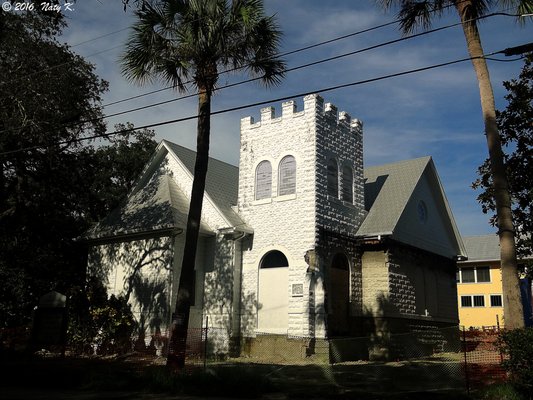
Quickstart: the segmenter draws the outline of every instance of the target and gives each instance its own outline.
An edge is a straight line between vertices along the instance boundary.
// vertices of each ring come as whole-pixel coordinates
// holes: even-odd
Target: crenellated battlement
[[[305,115],[314,115],[324,117],[331,121],[336,121],[337,124],[347,126],[353,131],[357,133],[362,133],[362,123],[358,119],[354,119],[345,111],[338,111],[337,107],[331,103],[325,103],[322,97],[316,93],[303,97],[304,110],[298,111],[296,101],[292,100],[281,103],[281,116],[276,116],[276,112],[275,108],[271,106],[260,109],[260,119],[256,122],[253,116],[245,117],[241,119],[241,129],[257,128],[262,125],[281,122],[285,120],[291,119]]]

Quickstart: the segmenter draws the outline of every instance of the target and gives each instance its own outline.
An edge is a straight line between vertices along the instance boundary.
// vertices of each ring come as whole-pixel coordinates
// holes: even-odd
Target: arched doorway
[[[276,249],[265,254],[260,262],[259,269],[258,296],[258,331],[261,332],[286,334],[288,326],[288,268],[289,264],[285,255]]]
[[[349,263],[347,257],[342,253],[338,253],[333,257],[329,271],[329,291],[328,295],[329,303],[328,334],[331,336],[348,335],[349,325],[349,292],[350,284]]]

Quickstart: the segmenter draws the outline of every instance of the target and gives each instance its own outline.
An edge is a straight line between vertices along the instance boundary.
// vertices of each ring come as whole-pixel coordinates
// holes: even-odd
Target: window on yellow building
[[[482,295],[463,295],[465,296],[461,296],[461,307],[484,307],[485,305],[484,296]]]
[[[487,266],[480,266],[476,267],[460,268],[457,274],[457,283],[485,283],[490,282],[490,268]]]
[[[503,303],[502,302],[502,296],[500,295],[491,295],[490,298],[491,307],[502,307]]]
[[[464,283],[474,283],[475,281],[475,269],[473,268],[468,268],[464,269],[461,269],[461,282]]]

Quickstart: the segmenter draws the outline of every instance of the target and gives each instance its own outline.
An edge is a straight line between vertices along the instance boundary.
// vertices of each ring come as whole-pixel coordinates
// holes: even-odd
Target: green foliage
[[[262,373],[257,370],[251,369],[244,366],[221,366],[207,369],[207,370],[198,369],[187,372],[177,373],[170,369],[162,366],[148,368],[144,371],[143,378],[146,383],[146,388],[152,391],[157,392],[182,393],[199,396],[219,396],[235,398],[254,398],[259,397],[263,394],[274,390],[274,385],[270,379]]]
[[[0,11],[0,136],[0,283],[0,327],[30,324],[31,312],[39,297],[51,290],[69,293],[72,287],[83,287],[85,278],[86,248],[78,238],[95,222],[107,214],[129,190],[155,146],[152,131],[144,131],[118,135],[109,141],[95,143],[79,142],[83,137],[105,133],[106,127],[102,119],[101,95],[107,90],[107,83],[96,76],[92,65],[55,39],[65,24],[61,14],[38,11],[15,13]]]
[[[78,290],[73,295],[69,304],[69,325],[67,334],[70,347],[79,353],[116,354],[123,354],[132,350],[132,336],[136,328],[136,324],[130,307],[125,298],[112,296],[108,299],[106,291],[102,284],[97,279],[90,279],[85,290]]]
[[[483,400],[525,400],[523,396],[517,391],[513,385],[508,383],[502,384],[495,384],[488,387],[484,389],[476,395],[476,399]]]
[[[533,328],[523,328],[503,332],[500,337],[499,342],[499,346],[501,350],[507,357],[502,364],[505,369],[510,373],[511,380],[518,390],[524,393],[533,393]]]
[[[533,226],[533,126],[531,122],[533,118],[533,55],[530,54],[525,60],[523,68],[518,78],[502,83],[508,92],[505,97],[508,103],[506,109],[497,113],[497,117],[501,140],[504,147],[506,168],[512,199],[512,209],[514,222],[519,234],[517,238],[517,249],[519,256],[524,257],[533,255],[533,244],[532,240]],[[488,213],[496,210],[493,194],[489,160],[486,160],[478,169],[479,178],[473,183],[473,188],[482,190],[477,200],[481,203],[483,212]],[[493,226],[498,222],[494,214],[491,219]]]

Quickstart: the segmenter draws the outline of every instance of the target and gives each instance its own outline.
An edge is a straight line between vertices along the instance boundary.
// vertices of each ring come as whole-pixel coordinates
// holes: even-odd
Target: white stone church
[[[409,332],[458,324],[456,277],[456,259],[466,253],[432,159],[427,157],[363,169],[363,139],[362,124],[315,94],[304,98],[303,110],[297,111],[294,100],[283,103],[280,117],[272,108],[262,108],[260,122],[250,117],[241,119],[240,161],[238,167],[211,158],[205,192],[196,267],[195,299],[190,318],[190,327],[201,327],[207,318],[220,337],[218,352],[228,352],[230,343],[248,343],[247,351],[253,351],[253,341],[265,336],[327,340],[340,337],[378,335],[386,332]],[[89,272],[101,277],[111,294],[127,296],[142,330],[147,336],[168,329],[177,291],[195,157],[194,151],[163,140],[126,201],[89,233]]]

